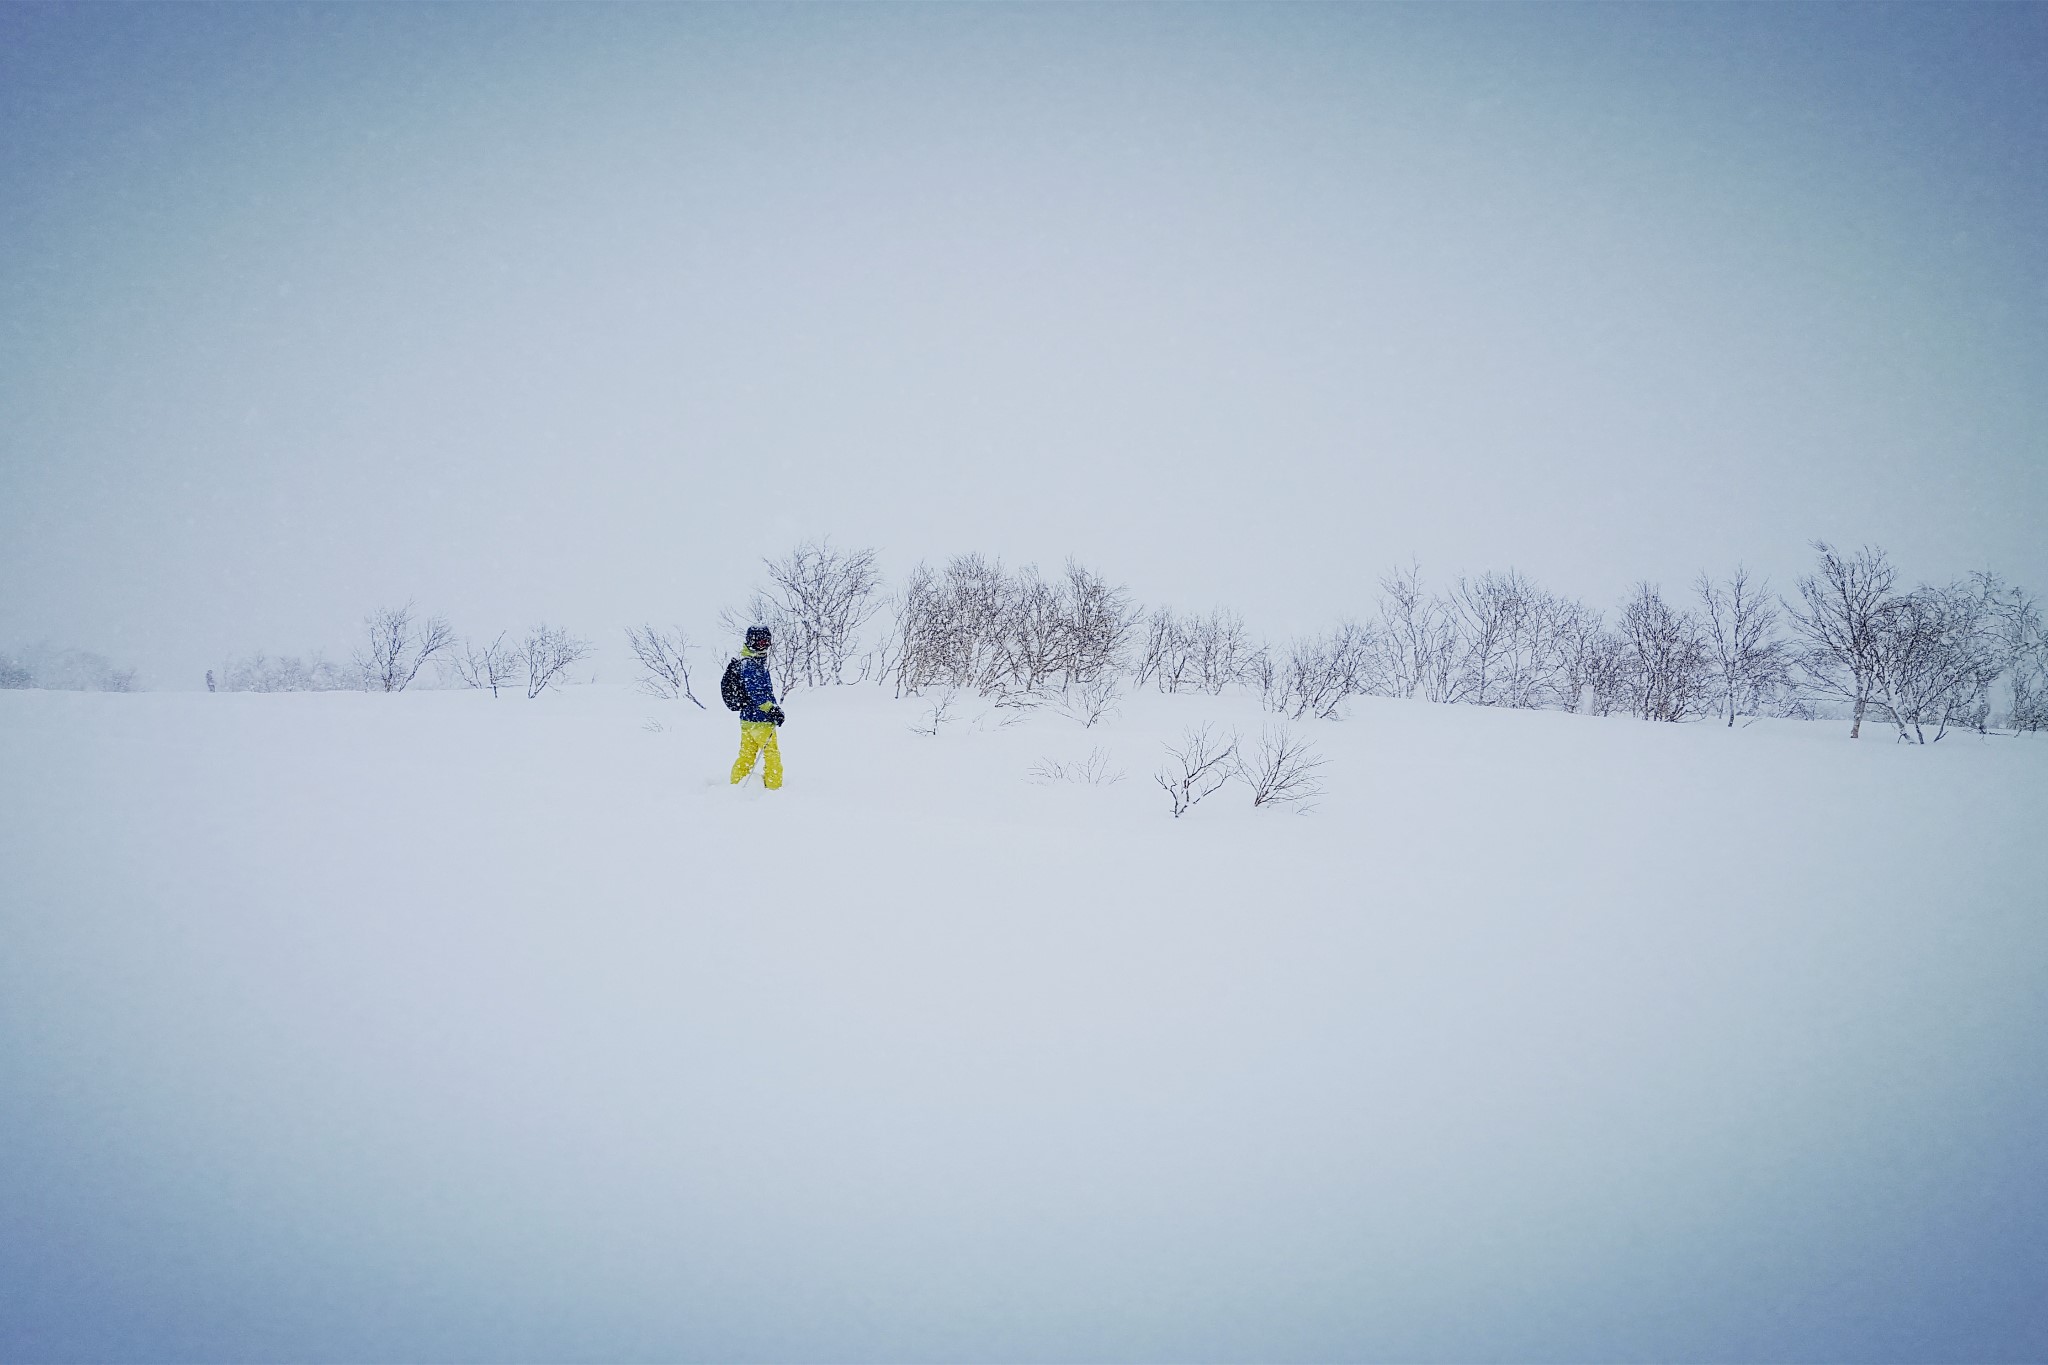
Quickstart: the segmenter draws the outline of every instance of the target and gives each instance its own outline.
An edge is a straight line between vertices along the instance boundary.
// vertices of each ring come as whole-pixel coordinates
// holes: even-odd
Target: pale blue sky
[[[756,559],[808,534],[879,547],[890,570],[971,548],[1049,564],[1076,552],[1150,601],[1233,604],[1274,635],[1369,609],[1374,576],[1412,554],[1437,576],[1509,565],[1605,605],[1641,575],[1671,586],[1742,559],[1788,585],[1810,537],[1885,544],[1915,577],[1992,567],[2048,590],[2048,184],[2048,10],[2038,6],[1343,7],[181,7],[7,7],[0,35],[0,641],[77,643],[141,665],[156,686],[187,686],[228,653],[346,647],[364,610],[410,596],[480,633],[550,618],[617,649],[620,626],[648,615],[704,629],[750,586]]]

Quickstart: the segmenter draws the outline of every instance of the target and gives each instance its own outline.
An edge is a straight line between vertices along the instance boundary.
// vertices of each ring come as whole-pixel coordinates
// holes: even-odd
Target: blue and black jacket
[[[738,713],[743,722],[772,723],[774,719],[767,710],[778,705],[766,660],[761,651],[743,647],[740,654],[741,664],[740,675],[749,703]]]

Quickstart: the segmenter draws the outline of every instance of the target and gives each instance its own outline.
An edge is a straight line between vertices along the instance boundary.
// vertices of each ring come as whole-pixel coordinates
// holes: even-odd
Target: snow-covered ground
[[[2041,1360],[2048,1352],[2048,746],[1959,734],[1926,749],[1790,721],[1727,729],[1370,701],[1308,731],[1330,759],[1327,795],[1310,815],[1255,810],[1229,787],[1176,822],[1150,779],[1164,740],[1202,719],[1254,733],[1266,719],[1249,699],[1138,696],[1093,730],[1049,709],[1012,718],[967,698],[935,737],[913,733],[925,704],[858,687],[792,698],[784,792],[723,786],[736,729],[727,715],[595,685],[547,697],[0,693],[0,1217],[0,1356],[10,1360],[1353,1360]],[[1099,748],[1127,778],[1107,786],[1027,781],[1032,766]]]

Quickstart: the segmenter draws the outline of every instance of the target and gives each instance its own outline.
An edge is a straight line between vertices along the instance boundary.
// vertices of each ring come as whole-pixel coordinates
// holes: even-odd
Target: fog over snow
[[[800,539],[875,551],[885,591],[963,551],[1056,570],[1071,555],[1142,607],[1232,608],[1273,645],[1372,611],[1382,572],[1419,559],[1427,585],[1511,566],[1562,597],[1522,596],[1606,649],[1569,597],[1612,612],[1631,586],[1747,567],[1789,593],[1814,539],[1887,548],[1908,585],[1982,569],[2048,591],[2048,6],[453,6],[12,4],[0,22],[0,1361],[2000,1361],[2048,1360],[2048,750],[1950,706],[1931,745],[1808,719],[1782,676],[1734,723],[1650,724],[1575,673],[1566,699],[1463,706],[1359,693],[1293,723],[1326,764],[1307,807],[1254,809],[1241,779],[1175,818],[1153,774],[1192,725],[1254,741],[1277,721],[1250,675],[1170,696],[1124,675],[1105,715],[1047,684],[1032,694],[814,686],[789,697],[784,791],[727,783],[735,725],[713,698],[733,608]],[[210,693],[206,673],[258,652],[346,659],[368,612],[411,600],[478,641],[548,622],[597,646],[555,689]],[[704,708],[635,691],[627,625],[691,630]],[[2010,645],[1999,704],[2048,665],[2038,620]],[[2023,619],[2017,597],[1942,598],[1988,609],[1948,660]],[[112,670],[139,670],[131,695],[28,685]]]
[[[808,534],[879,547],[892,574],[969,548],[1049,565],[1074,552],[1150,601],[1231,604],[1276,635],[1367,609],[1372,575],[1413,555],[1438,576],[1514,566],[1556,589],[1609,605],[1639,576],[1672,586],[1741,560],[1785,584],[1812,538],[1887,545],[1910,575],[1938,580],[1980,566],[2048,586],[2048,280],[2044,12],[2038,7],[70,7],[8,5],[0,29],[0,647],[47,639],[127,660],[155,687],[191,687],[230,653],[344,649],[365,611],[412,596],[476,632],[555,620],[618,650],[619,628],[646,615],[702,627],[748,589],[758,558]]]

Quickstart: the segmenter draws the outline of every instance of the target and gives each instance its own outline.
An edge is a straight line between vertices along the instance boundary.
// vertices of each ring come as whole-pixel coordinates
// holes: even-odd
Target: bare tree
[[[1757,714],[1765,697],[1780,691],[1789,684],[1789,653],[1787,643],[1776,635],[1779,612],[1766,581],[1752,584],[1745,568],[1739,565],[1727,580],[1717,583],[1702,571],[1693,585],[1703,609],[1704,640],[1712,663],[1721,714],[1731,728],[1739,714]]]
[[[1993,575],[1981,574],[1970,581],[1939,588],[1921,586],[1888,602],[1878,615],[1872,638],[1873,704],[1895,725],[1899,739],[1928,743],[1927,728],[1932,725],[1937,742],[1953,724],[1983,730],[1990,712],[1990,689],[2007,667],[2009,658],[1998,631],[1998,600],[2004,587]]]
[[[2048,634],[2036,601],[2024,590],[2013,586],[2001,598],[1998,611],[1999,633],[2007,656],[2010,679],[2008,722],[2019,732],[2048,730]]]
[[[1119,670],[1138,615],[1124,587],[1110,584],[1102,575],[1071,558],[1065,562],[1059,603],[1066,637],[1061,669],[1064,683],[1086,682]]]
[[[1475,579],[1459,578],[1444,611],[1457,628],[1457,658],[1449,689],[1450,700],[1530,709],[1554,704],[1565,689],[1559,686],[1566,662],[1565,634],[1573,622],[1570,605],[1546,592],[1516,570],[1486,572]]]
[[[645,672],[636,685],[646,694],[665,699],[688,699],[703,709],[703,703],[695,697],[691,687],[691,672],[687,657],[689,651],[694,648],[687,635],[679,626],[665,633],[649,623],[638,628],[628,627],[628,643]]]
[[[1456,622],[1443,602],[1424,593],[1419,565],[1413,563],[1406,569],[1395,569],[1380,579],[1377,682],[1384,695],[1407,698],[1419,695],[1432,702],[1450,701],[1458,635]]]
[[[1275,664],[1270,648],[1262,644],[1247,660],[1245,672],[1245,683],[1258,694],[1262,706],[1269,710],[1279,710],[1277,695],[1281,684],[1279,667]]]
[[[2021,733],[2048,730],[2048,651],[2036,650],[2020,658],[2014,666],[2008,724]]]
[[[1251,788],[1254,807],[1297,804],[1322,795],[1318,773],[1327,764],[1307,739],[1283,727],[1266,727],[1254,748],[1237,747],[1236,774]]]
[[[521,651],[506,642],[506,632],[501,632],[495,639],[480,647],[465,637],[448,657],[448,667],[455,679],[468,688],[489,690],[495,699],[502,688],[508,686],[514,681],[524,661]]]
[[[881,582],[873,549],[841,550],[823,540],[802,542],[782,558],[762,561],[772,586],[749,603],[748,620],[728,620],[734,628],[766,623],[774,631],[779,661],[778,677],[785,689],[844,683],[847,664],[858,654],[860,631],[882,603],[876,594]]]
[[[355,651],[353,659],[364,678],[367,691],[399,692],[409,686],[425,663],[453,643],[455,637],[445,617],[435,616],[416,621],[414,603],[409,601],[402,606],[377,610],[364,619],[366,643]]]
[[[1798,579],[1801,606],[1786,605],[1790,619],[1806,644],[1798,660],[1810,686],[1823,696],[1848,703],[1852,709],[1851,739],[1860,738],[1860,728],[1877,688],[1879,622],[1892,601],[1896,572],[1882,549],[1865,546],[1853,555],[1841,553],[1824,541],[1811,542],[1819,558],[1818,573]]]
[[[999,637],[1003,667],[997,686],[1032,694],[1042,690],[1055,675],[1071,665],[1069,634],[1058,587],[1044,579],[1032,565],[1017,571],[1007,588],[1003,628]]]
[[[1618,625],[1623,684],[1631,713],[1643,719],[1673,722],[1704,713],[1711,701],[1712,687],[1707,648],[1697,618],[1669,607],[1655,586],[1643,581],[1624,605]]]
[[[1276,663],[1273,681],[1261,697],[1267,708],[1298,720],[1310,715],[1322,719],[1335,719],[1345,698],[1365,692],[1361,677],[1374,653],[1374,638],[1371,628],[1347,622],[1327,634],[1294,640],[1285,657]]]
[[[1166,745],[1168,759],[1154,774],[1155,782],[1168,794],[1174,818],[1179,818],[1195,805],[1225,785],[1234,774],[1233,762],[1237,745],[1235,734],[1226,740],[1215,734],[1210,725],[1206,723],[1186,730],[1179,745]]]
[[[809,637],[772,597],[755,591],[742,609],[724,608],[719,613],[720,624],[729,636],[742,637],[749,628],[759,626],[768,628],[774,640],[776,682],[780,691],[785,694],[800,690],[813,671],[809,666]]]
[[[1620,642],[1608,631],[1601,612],[1576,600],[1559,598],[1554,600],[1552,629],[1556,654],[1553,704],[1562,710],[1606,716],[1622,703]]]
[[[1136,616],[1123,590],[1070,560],[1060,581],[1048,581],[1030,567],[1011,574],[998,561],[974,554],[957,556],[937,573],[919,564],[898,596],[887,652],[899,695],[915,694],[926,687],[971,688],[984,695],[1017,692],[1037,694],[1057,683],[1064,688],[1116,671]]]
[[[1140,688],[1151,682],[1162,692],[1174,691],[1173,681],[1186,673],[1185,658],[1179,619],[1171,608],[1162,606],[1154,609],[1143,621],[1144,630],[1133,664],[1133,682]]]
[[[558,683],[566,670],[592,654],[591,643],[572,636],[564,629],[543,624],[532,627],[523,641],[521,655],[527,678],[527,695],[531,700]]]
[[[995,690],[1008,675],[1008,653],[1004,636],[1011,594],[1010,581],[1000,562],[975,554],[957,555],[936,573],[920,563],[909,576],[896,602],[893,661],[898,696],[914,694],[930,686],[971,687],[984,693]]]
[[[1135,682],[1141,686],[1150,680],[1163,692],[1201,691],[1216,696],[1232,684],[1255,681],[1259,648],[1253,644],[1241,616],[1218,607],[1205,616],[1181,616],[1162,606],[1145,619],[1143,636],[1135,663]]]

